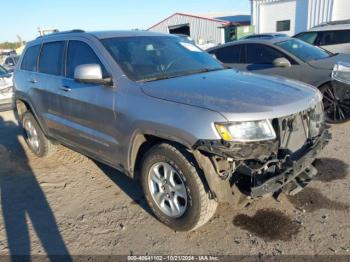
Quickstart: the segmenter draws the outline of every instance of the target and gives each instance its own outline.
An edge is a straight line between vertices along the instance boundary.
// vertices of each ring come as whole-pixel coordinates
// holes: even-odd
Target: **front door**
[[[64,120],[64,128],[61,135],[66,142],[81,149],[91,155],[112,164],[116,162],[116,155],[119,150],[119,144],[117,140],[116,130],[115,126],[116,116],[113,111],[115,94],[117,90],[112,87],[94,84],[80,83],[74,80],[74,71],[77,66],[85,64],[99,64],[105,77],[107,72],[103,64],[95,52],[86,42],[74,40],[68,43],[67,51],[66,70],[65,77],[62,82],[60,104],[61,102],[61,110]]]

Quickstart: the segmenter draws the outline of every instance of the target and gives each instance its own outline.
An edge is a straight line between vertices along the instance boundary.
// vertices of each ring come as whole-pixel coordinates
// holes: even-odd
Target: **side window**
[[[315,44],[316,38],[317,40],[318,33],[316,32],[305,32],[307,33],[303,33],[296,36],[296,38],[297,38],[310,44]]]
[[[332,45],[339,44],[350,43],[350,30],[340,30],[336,31],[326,31],[322,32],[322,36],[319,44],[322,45]]]
[[[272,64],[273,60],[277,58],[279,58],[286,57],[283,54],[276,50],[270,47],[264,45],[258,44],[247,44],[246,47],[246,63],[249,64]]]
[[[33,71],[37,71],[37,61],[40,50],[40,45],[36,45],[36,46],[29,47],[24,55],[21,65],[21,69],[24,70]]]
[[[237,45],[233,46],[230,46],[219,49],[215,52],[215,55],[217,59],[224,63],[240,63],[241,61],[241,56],[242,54],[241,49],[242,51],[241,45]]]
[[[63,41],[59,41],[61,42],[52,42],[43,44],[43,45],[40,56],[39,63],[39,72],[48,74],[57,75],[61,75],[63,71],[64,59],[64,49],[65,45]]]
[[[103,75],[103,77],[107,77],[107,72],[105,68],[95,53],[89,45],[81,41],[69,41],[67,57],[66,77],[70,78],[74,78],[74,71],[77,66],[84,64],[99,64],[101,67]]]

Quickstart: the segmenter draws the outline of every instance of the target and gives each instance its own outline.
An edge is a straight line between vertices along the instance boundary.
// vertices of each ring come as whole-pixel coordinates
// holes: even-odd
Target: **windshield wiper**
[[[172,75],[167,74],[153,77],[146,78],[139,81],[140,82],[148,82],[161,80],[185,76],[202,73],[210,72],[215,71],[224,70],[227,68],[216,68],[212,69],[205,68],[196,70],[188,71],[187,71]]]

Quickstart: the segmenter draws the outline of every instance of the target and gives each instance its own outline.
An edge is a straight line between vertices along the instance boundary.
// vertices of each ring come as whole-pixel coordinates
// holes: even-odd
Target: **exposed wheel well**
[[[23,116],[25,112],[30,111],[32,111],[28,103],[22,100],[18,99],[17,98],[15,105],[16,105],[15,112],[18,120],[21,121],[22,121]]]

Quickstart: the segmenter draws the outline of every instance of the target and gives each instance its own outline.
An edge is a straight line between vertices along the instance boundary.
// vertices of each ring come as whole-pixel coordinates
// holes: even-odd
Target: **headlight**
[[[272,140],[276,139],[276,134],[274,130],[270,121],[268,120],[262,120],[258,121],[236,122],[226,124],[214,124],[217,130],[222,139],[226,141],[242,142],[261,141],[268,140]]]
[[[343,83],[350,84],[350,64],[348,63],[340,62],[336,64],[335,64],[333,69],[332,76],[333,79]]]

